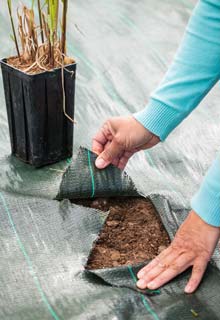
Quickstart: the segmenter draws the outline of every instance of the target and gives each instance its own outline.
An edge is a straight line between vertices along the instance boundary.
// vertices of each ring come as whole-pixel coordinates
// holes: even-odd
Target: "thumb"
[[[96,160],[95,164],[97,168],[102,169],[103,169],[109,165],[112,161],[120,155],[123,150],[119,144],[113,139],[112,141],[106,149],[100,154]]]

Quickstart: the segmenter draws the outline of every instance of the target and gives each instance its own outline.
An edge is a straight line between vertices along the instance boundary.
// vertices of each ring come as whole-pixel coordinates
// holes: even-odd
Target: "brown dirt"
[[[89,269],[97,269],[109,267],[114,267],[124,265],[135,264],[152,259],[156,256],[169,245],[170,241],[169,237],[157,213],[155,208],[149,199],[141,198],[111,198],[109,199],[80,200],[75,203],[105,211],[109,210],[109,214],[102,229],[98,238],[95,243],[92,251],[89,257],[86,268]]]
[[[46,71],[51,71],[57,68],[61,68],[61,65],[55,62],[55,64],[56,65],[52,66],[48,64],[45,67],[45,69],[43,69],[39,66],[31,61],[25,61],[21,56],[20,60],[18,57],[9,57],[7,60],[8,65],[9,65],[24,72],[28,74],[37,74],[42,73]],[[64,61],[64,65],[67,65],[75,62],[74,59],[67,57],[65,57]],[[33,66],[31,69],[29,68],[32,66]]]
[[[8,66],[9,65],[24,72],[30,67],[33,62],[21,61],[20,61],[18,57],[11,57],[7,59]],[[44,72],[45,71],[41,69],[37,66],[36,66],[33,71],[33,73],[31,72],[26,72],[29,74],[35,74]]]

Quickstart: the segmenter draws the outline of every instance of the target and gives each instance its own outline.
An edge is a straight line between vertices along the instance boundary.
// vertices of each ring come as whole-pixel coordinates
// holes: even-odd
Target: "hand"
[[[96,165],[99,169],[103,169],[110,164],[114,165],[121,169],[124,169],[130,157],[136,152],[145,149],[150,148],[157,144],[161,140],[156,136],[150,132],[146,129],[136,120],[131,116],[126,117],[118,117],[112,118],[105,122],[103,126],[95,136],[93,140],[92,151],[99,155],[96,161]]]
[[[192,272],[191,277],[185,289],[185,293],[191,293],[195,291],[200,283],[207,266],[216,246],[220,236],[220,232],[218,227],[214,227],[206,223],[193,211],[191,211],[186,219],[179,229],[171,245],[166,249],[146,266],[139,271],[137,286],[142,289],[148,288],[151,289],[157,289],[184,271],[192,265]]]

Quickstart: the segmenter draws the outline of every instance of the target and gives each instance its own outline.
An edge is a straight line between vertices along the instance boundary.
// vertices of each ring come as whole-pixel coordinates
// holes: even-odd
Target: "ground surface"
[[[153,205],[148,199],[140,198],[113,198],[111,199],[81,200],[76,203],[89,207],[95,208],[104,211],[109,211],[109,214],[90,255],[87,266],[88,269],[98,269],[108,267],[114,267],[122,265],[134,264],[146,261],[153,258],[169,245],[170,241],[167,233],[161,222]]]

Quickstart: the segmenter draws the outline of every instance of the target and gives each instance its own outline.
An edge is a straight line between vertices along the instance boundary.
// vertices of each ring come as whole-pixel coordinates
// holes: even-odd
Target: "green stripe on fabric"
[[[4,208],[11,226],[14,233],[19,247],[26,261],[29,268],[30,273],[33,277],[35,284],[40,295],[43,301],[52,317],[56,320],[60,320],[59,316],[55,312],[47,299],[47,298],[40,284],[40,282],[35,272],[30,258],[18,234],[16,228],[10,211],[8,207],[5,199],[1,192],[0,194],[0,198],[2,202]]]
[[[89,149],[88,151],[88,162],[90,173],[92,185],[92,189],[91,198],[93,198],[95,194],[95,187],[94,176],[92,167],[91,162],[91,155]]]
[[[71,164],[72,160],[72,158],[67,158],[66,160],[67,164]]]
[[[137,281],[137,279],[133,271],[131,266],[128,266],[128,268],[134,282],[136,283]],[[147,292],[151,294],[159,294],[162,292],[158,289],[159,290],[154,290],[146,289],[146,293]]]
[[[160,320],[158,316],[154,310],[152,309],[147,301],[145,296],[141,293],[140,294],[141,298],[144,306],[146,310],[150,313],[155,320]],[[128,269],[133,280],[136,285],[137,279],[133,271],[131,266],[128,266]]]

